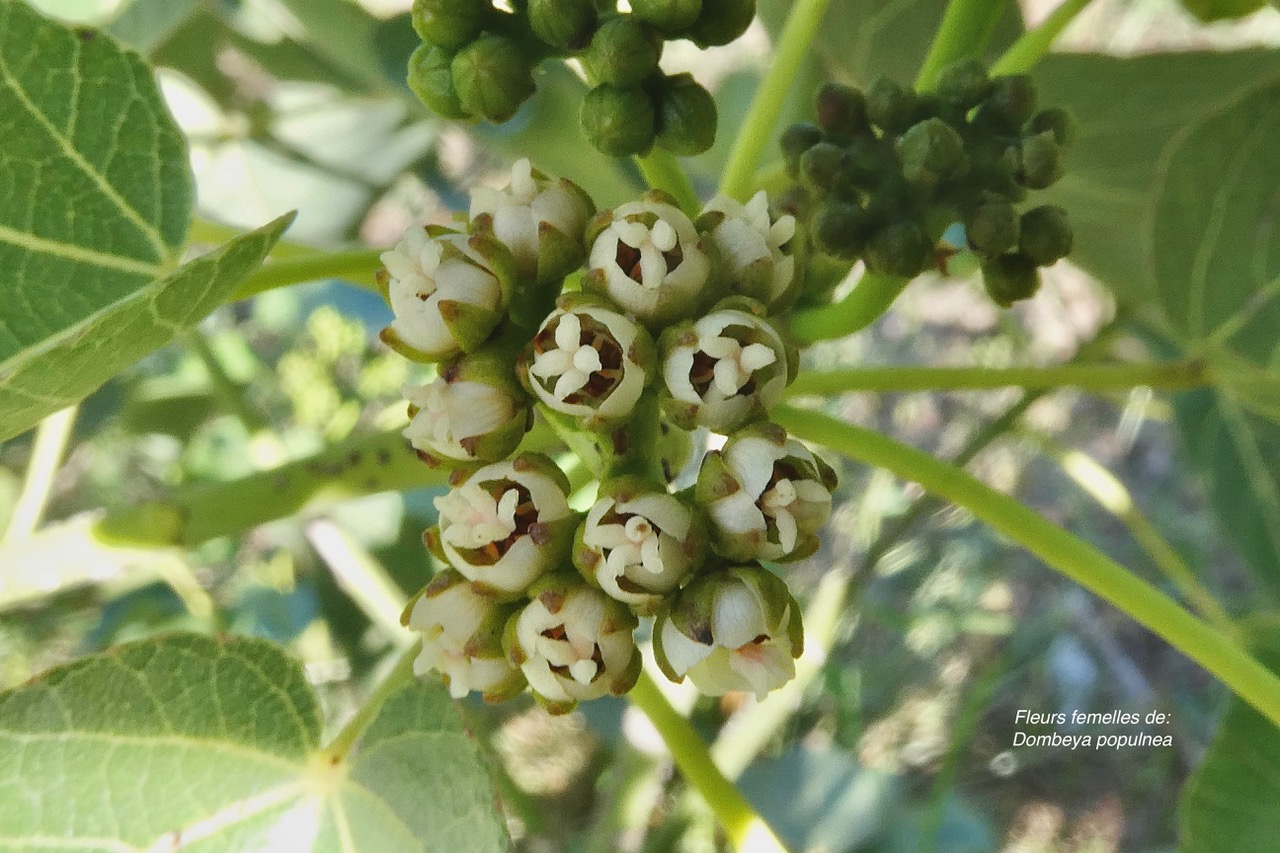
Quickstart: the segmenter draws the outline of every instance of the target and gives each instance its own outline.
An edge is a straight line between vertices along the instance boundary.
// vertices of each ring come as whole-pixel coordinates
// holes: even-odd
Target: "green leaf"
[[[1267,0],[1182,0],[1182,5],[1202,22],[1209,22],[1234,19],[1246,16],[1262,8],[1267,4]]]
[[[123,43],[147,55],[171,35],[196,9],[198,0],[133,0],[116,17],[107,28],[109,33]]]
[[[61,668],[0,697],[0,850],[113,851],[179,848],[184,850],[411,851],[464,850],[486,853],[508,849],[484,761],[440,684],[412,684],[390,697],[366,732],[354,762],[330,759],[320,746],[321,721],[317,701],[299,665],[270,643],[253,639],[178,635],[127,645]]]

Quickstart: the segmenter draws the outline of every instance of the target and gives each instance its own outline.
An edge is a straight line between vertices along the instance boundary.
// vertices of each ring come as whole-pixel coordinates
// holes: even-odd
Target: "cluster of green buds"
[[[642,664],[636,633],[649,618],[658,668],[676,682],[687,678],[707,695],[742,689],[761,696],[791,679],[803,642],[799,608],[782,580],[762,562],[790,562],[813,554],[831,509],[834,470],[767,417],[796,372],[796,353],[776,321],[802,290],[803,236],[793,216],[772,210],[763,192],[745,204],[717,197],[693,219],[660,191],[600,213],[585,192],[567,180],[553,180],[520,160],[505,190],[479,189],[458,228],[416,227],[382,257],[381,285],[395,315],[382,339],[410,359],[438,366],[431,384],[405,387],[411,420],[403,433],[425,462],[450,467],[450,491],[435,500],[439,522],[424,534],[425,547],[445,566],[406,608],[405,624],[424,635],[417,671],[438,671],[458,698],[474,691],[495,702],[529,689],[547,710],[564,713],[580,701],[625,693],[634,685]],[[574,504],[570,480],[551,458],[521,445],[539,417],[573,448],[592,448],[598,482],[594,502]],[[723,436],[701,460],[694,485],[678,490],[673,477],[688,465],[695,431]]]
[[[837,84],[824,85],[816,99],[817,122],[792,125],[783,135],[782,144],[788,174],[796,181],[784,206],[807,220],[817,250],[847,261],[862,259],[871,271],[910,278],[961,251],[977,257],[990,298],[1003,307],[1034,294],[1039,285],[1038,267],[1051,265],[1071,251],[1073,233],[1062,208],[1047,204],[1019,211],[1030,190],[1046,189],[1062,176],[1064,155],[1073,138],[1069,117],[1060,109],[1036,110],[1036,90],[1031,78],[1021,75],[990,77],[981,62],[972,59],[953,64],[940,74],[935,91],[920,95],[881,76],[864,91]]]
[[[596,0],[529,0],[513,4],[514,11],[499,9],[488,0],[414,0],[412,21],[423,43],[411,57],[407,79],[411,88],[433,112],[450,119],[484,119],[494,123],[506,122],[535,91],[534,68],[543,60],[576,58],[593,85],[581,104],[580,119],[585,136],[598,150],[613,156],[647,153],[654,144],[682,157],[706,151],[714,141],[717,122],[716,106],[709,92],[688,73],[668,75],[659,68],[665,42],[685,38],[704,48],[729,43],[743,34],[755,16],[755,0],[634,0],[628,13]]]

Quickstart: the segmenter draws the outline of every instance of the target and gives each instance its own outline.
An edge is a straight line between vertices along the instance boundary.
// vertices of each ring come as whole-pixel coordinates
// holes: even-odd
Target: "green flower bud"
[[[407,83],[418,99],[436,114],[447,119],[465,119],[471,117],[459,100],[453,82],[451,70],[452,55],[435,45],[423,44],[416,49],[409,60]]]
[[[1031,122],[1031,130],[1036,133],[1051,132],[1059,146],[1068,147],[1074,142],[1075,134],[1074,124],[1070,116],[1065,110],[1057,108],[1050,108],[1041,111],[1034,116]]]
[[[657,71],[663,47],[663,40],[656,30],[631,15],[616,17],[603,23],[596,31],[585,54],[581,58],[588,75],[601,83],[622,87],[638,86]]]
[[[577,185],[566,179],[555,180],[533,168],[528,158],[522,158],[512,165],[510,183],[504,191],[480,186],[472,192],[470,211],[473,229],[489,231],[511,251],[521,283],[544,285],[560,279],[579,266],[585,258],[584,234],[586,223],[595,212],[593,200]]]
[[[861,207],[853,203],[834,201],[819,207],[812,219],[812,233],[816,247],[824,253],[848,260],[853,260],[860,256],[866,244],[871,228],[870,219]]]
[[[791,680],[795,674],[794,661],[803,651],[803,629],[799,607],[782,580],[757,564],[730,566],[695,578],[659,613],[654,626],[654,654],[659,667],[668,678],[678,683],[686,676],[705,695],[721,695],[736,690],[752,691],[758,699]]]
[[[870,238],[864,257],[867,267],[879,273],[910,278],[920,274],[927,266],[931,256],[933,245],[921,227],[914,221],[902,220],[883,227],[875,231]]]
[[[993,87],[990,97],[981,105],[976,121],[980,124],[989,126],[1006,133],[1017,134],[1035,111],[1036,97],[1035,85],[1029,76],[1025,75],[998,76],[992,80]]]
[[[511,357],[505,348],[492,347],[458,357],[444,365],[433,382],[424,386],[405,385],[403,392],[410,403],[410,423],[402,433],[412,446],[429,460],[447,460],[451,462],[491,462],[506,458],[514,451],[532,424],[532,409],[527,396],[516,381],[511,369]]]
[[[535,35],[545,43],[560,50],[575,52],[582,50],[590,43],[598,23],[598,14],[594,0],[529,0],[527,15],[530,27]]]
[[[519,599],[534,580],[567,561],[578,519],[568,505],[569,482],[549,458],[536,454],[524,454],[513,460],[486,465],[455,484],[448,493],[434,500],[440,523],[427,532],[428,546],[442,553],[449,564],[490,595],[505,600]]]
[[[898,134],[905,130],[913,123],[916,107],[915,96],[887,77],[881,75],[874,80],[868,88],[866,94],[866,110],[868,119],[887,134]]]
[[[651,194],[646,200],[625,204],[597,216],[588,227],[587,238],[591,246],[584,289],[605,297],[647,325],[653,326],[692,316],[706,304],[712,265],[707,246],[687,216],[665,196]]]
[[[827,83],[822,86],[816,97],[817,124],[834,140],[847,142],[867,128],[866,103],[864,96],[859,90],[836,83]]]
[[[706,555],[706,530],[699,514],[677,497],[667,493],[666,489],[634,477],[624,477],[602,482],[600,495],[576,533],[573,561],[584,577],[611,597],[628,605],[640,615],[651,615],[664,598],[702,565]]]
[[[936,91],[940,99],[953,105],[960,110],[967,111],[977,106],[991,94],[993,87],[984,64],[976,58],[963,59],[944,68],[938,77]]]
[[[764,308],[749,300],[726,300],[725,307],[714,310],[697,320],[666,329],[659,341],[664,383],[660,398],[665,415],[675,424],[688,430],[700,425],[724,434],[763,416],[781,399],[782,392],[793,374],[793,360],[776,329],[763,319]]]
[[[1023,140],[1021,152],[1021,173],[1024,185],[1031,189],[1045,189],[1057,181],[1063,175],[1062,151],[1052,131],[1045,131]]]
[[[591,587],[576,575],[558,574],[548,576],[529,588],[530,602],[508,621],[502,641],[510,662],[521,669],[538,701],[553,715],[571,711],[580,700],[597,699],[607,694],[621,695],[632,689],[639,675],[642,661],[632,633],[638,626],[638,619],[620,602],[612,600],[601,591]]]
[[[817,126],[810,123],[797,123],[790,126],[783,132],[780,142],[788,175],[794,179],[798,176],[802,157],[809,149],[823,141],[823,131]]]
[[[651,96],[640,87],[618,87],[606,84],[594,87],[584,96],[579,115],[581,127],[586,138],[601,152],[613,156],[627,156],[646,152],[652,147],[656,133],[656,113]]]
[[[426,229],[419,227],[410,229],[398,245],[380,256],[385,268],[385,293],[396,318],[381,334],[385,343],[413,360],[438,361],[463,352],[473,352],[486,341],[503,318],[515,283],[515,264],[507,248],[493,238],[479,233],[470,237],[443,229]]]
[[[844,164],[845,150],[832,142],[819,142],[811,147],[801,155],[799,162],[800,179],[804,186],[819,196],[824,195],[831,191]]]
[[[487,0],[414,0],[412,11],[412,25],[422,39],[449,51],[456,51],[477,37],[481,32],[485,19],[493,9]]]
[[[965,219],[966,236],[968,244],[984,256],[993,258],[1017,246],[1019,237],[1019,218],[1012,204],[1001,198],[997,197],[988,200],[977,206]]]
[[[533,64],[531,59],[517,43],[503,36],[487,34],[478,38],[458,51],[451,64],[452,79],[460,102],[467,111],[494,123],[502,123],[511,118],[523,102],[534,93],[535,87],[532,72]]]
[[[839,177],[842,183],[853,187],[870,188],[875,187],[883,182],[885,175],[899,168],[889,138],[879,139],[869,134],[856,137],[846,150]]]
[[[665,35],[674,36],[694,24],[702,10],[703,0],[631,0],[631,14],[656,28]]]
[[[696,224],[699,230],[709,236],[715,246],[731,292],[756,299],[764,305],[771,315],[792,304],[798,295],[801,283],[795,255],[798,247],[796,218],[787,214],[774,216],[770,212],[767,194],[761,190],[745,205],[724,196],[716,196],[705,207]]]
[[[657,121],[657,144],[679,156],[692,156],[705,152],[714,144],[717,127],[717,108],[712,95],[688,73],[665,77],[654,93],[658,104]]]
[[[1048,266],[1071,253],[1073,242],[1073,231],[1064,209],[1055,205],[1045,205],[1028,210],[1021,218],[1021,236],[1018,249],[1037,266]]]
[[[761,421],[736,432],[721,449],[704,457],[696,488],[697,502],[707,511],[712,533],[712,548],[723,557],[737,561],[758,559],[775,561],[803,559],[818,549],[818,532],[831,512],[831,492],[837,483],[834,470],[775,424]]]
[[[729,44],[745,33],[755,16],[756,8],[756,0],[702,0],[700,13],[695,21],[681,34],[694,42],[699,47],[705,49],[709,47]]]
[[[1037,291],[1040,285],[1039,273],[1034,262],[1021,252],[1002,255],[982,265],[982,269],[985,289],[993,301],[1000,306],[1006,308],[1016,301],[1032,297]]]
[[[941,182],[966,171],[969,165],[963,141],[955,130],[938,118],[931,118],[912,126],[896,141],[895,150],[902,164],[902,174],[910,183],[925,189],[931,189]]]
[[[433,670],[440,673],[453,698],[459,699],[474,691],[481,692],[486,702],[502,701],[513,697],[524,689],[526,681],[521,671],[507,660],[502,644],[504,627],[517,608],[513,605],[503,605],[468,581],[456,570],[448,569],[436,575],[411,603],[402,617],[403,625],[423,635],[422,648],[414,662],[414,671],[419,677]]]
[[[643,391],[654,375],[656,358],[654,344],[648,333],[632,319],[609,308],[603,300],[576,292],[562,296],[557,309],[546,319],[521,357],[517,369],[523,381],[540,401],[552,410],[577,418],[584,429],[601,429],[630,419]]]

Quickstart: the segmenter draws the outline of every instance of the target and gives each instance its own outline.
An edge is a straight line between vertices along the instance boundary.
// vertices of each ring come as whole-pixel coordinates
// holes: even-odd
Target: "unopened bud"
[[[718,120],[716,104],[710,93],[688,73],[666,77],[656,88],[657,112],[657,144],[678,156],[692,156],[705,152],[714,144]]]
[[[535,89],[531,59],[517,43],[503,36],[486,34],[462,48],[453,59],[451,66],[452,79],[461,105],[469,112],[494,123],[502,123],[511,118],[524,101],[532,95]]]
[[[645,89],[638,87],[620,87],[604,84],[591,88],[583,98],[579,115],[581,128],[588,141],[601,152],[613,156],[628,156],[646,152],[652,147],[656,134],[656,111],[651,97]]]

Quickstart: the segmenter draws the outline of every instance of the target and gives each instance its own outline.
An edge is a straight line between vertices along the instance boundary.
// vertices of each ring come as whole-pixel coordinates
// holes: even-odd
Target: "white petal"
[[[730,655],[729,666],[740,675],[758,699],[763,699],[766,694],[791,680],[795,674],[794,661],[788,649],[771,640],[758,644],[752,644]]]
[[[712,630],[716,645],[735,649],[768,632],[761,603],[752,589],[742,582],[732,582],[723,584],[717,592],[713,606]]]
[[[661,637],[663,653],[670,667],[677,675],[682,676],[712,653],[714,646],[700,644],[681,633],[670,620],[664,620],[661,631]]]
[[[732,442],[725,448],[724,453],[727,466],[744,490],[755,500],[761,496],[773,476],[774,464],[783,456],[783,449],[767,439],[751,436]]]
[[[588,658],[576,661],[568,665],[570,673],[574,680],[582,684],[589,684],[594,678],[599,670],[594,660]]]
[[[798,533],[796,521],[792,514],[786,511],[781,511],[774,517],[779,536],[779,544],[784,554],[790,554],[795,548],[798,537]]]
[[[749,373],[772,364],[777,361],[777,355],[771,347],[761,343],[753,343],[744,348],[740,357],[740,362],[744,370]]]
[[[744,490],[740,490],[712,503],[709,513],[715,525],[723,531],[734,534],[741,534],[767,530],[764,516],[751,495]]]
[[[678,239],[676,232],[670,223],[663,219],[659,219],[654,224],[651,230],[651,241],[656,248],[663,252],[668,252],[675,248]]]
[[[531,373],[541,378],[548,378],[561,375],[572,366],[571,351],[560,349],[551,349],[535,355],[534,363],[529,368]]]
[[[558,348],[572,354],[581,344],[581,323],[579,317],[572,313],[566,313],[561,316],[554,335],[555,342]]]
[[[640,248],[641,284],[647,288],[659,288],[667,274],[668,269],[666,260],[658,249],[650,244]]]

